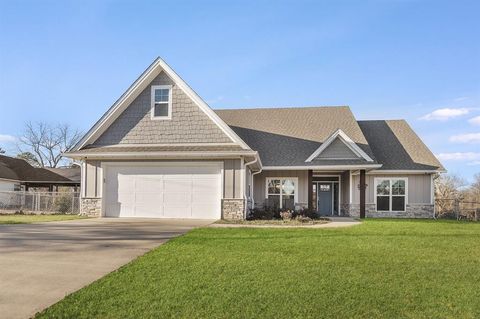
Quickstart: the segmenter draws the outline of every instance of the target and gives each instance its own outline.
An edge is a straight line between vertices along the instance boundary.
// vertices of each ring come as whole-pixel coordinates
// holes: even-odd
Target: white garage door
[[[137,217],[170,218],[215,219],[219,219],[221,215],[221,163],[203,163],[173,163],[109,164],[105,165],[105,215],[109,217]]]

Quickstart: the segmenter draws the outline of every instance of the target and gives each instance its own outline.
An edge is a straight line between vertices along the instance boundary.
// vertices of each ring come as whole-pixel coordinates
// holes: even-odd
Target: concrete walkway
[[[211,221],[188,220],[128,219],[103,219],[84,220],[14,225],[0,225],[0,318],[28,318],[45,308],[60,300],[66,295],[75,291],[98,279],[159,245],[196,227],[208,225]]]
[[[336,228],[349,227],[361,224],[361,222],[355,219],[348,217],[329,217],[330,222],[322,224],[304,225],[300,224],[296,225],[277,225],[273,224],[269,225],[255,224],[233,224],[235,223],[229,224],[212,224],[208,227],[221,228],[316,228]]]

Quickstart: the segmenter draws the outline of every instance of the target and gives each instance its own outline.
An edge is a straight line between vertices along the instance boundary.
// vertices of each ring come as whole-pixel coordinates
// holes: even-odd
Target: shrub
[[[293,215],[294,211],[290,210],[285,210],[287,211],[281,211],[280,213],[280,217],[284,220],[291,220]]]
[[[72,206],[72,197],[67,194],[57,197],[55,201],[55,211],[57,211],[61,213],[66,213],[70,211]]]

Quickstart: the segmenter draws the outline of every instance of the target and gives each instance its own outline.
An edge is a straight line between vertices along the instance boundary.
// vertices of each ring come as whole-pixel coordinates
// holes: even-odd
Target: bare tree
[[[59,164],[64,162],[63,153],[66,151],[78,142],[82,135],[78,130],[74,130],[67,124],[61,124],[53,126],[43,122],[33,123],[29,122],[25,124],[24,134],[19,140],[18,147],[21,154],[28,157],[29,161],[37,164],[41,167],[57,167]],[[30,158],[33,154],[34,159]]]
[[[0,154],[5,154],[6,152],[1,146],[0,149]]]
[[[22,159],[26,161],[31,165],[35,167],[40,167],[40,164],[35,156],[35,155],[30,152],[24,152],[17,154],[16,158]]]
[[[437,207],[437,211],[441,214],[450,211],[454,210],[454,206],[455,200],[461,199],[462,195],[462,189],[466,184],[465,180],[455,175],[441,175],[436,177],[435,182],[435,195]]]

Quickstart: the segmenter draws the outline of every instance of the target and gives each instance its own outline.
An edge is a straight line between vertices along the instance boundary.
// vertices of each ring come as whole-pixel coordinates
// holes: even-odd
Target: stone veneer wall
[[[434,204],[407,204],[405,212],[379,212],[375,210],[375,204],[366,204],[366,217],[381,218],[433,218],[434,210]],[[356,217],[360,216],[360,204],[343,204],[342,207],[342,215],[347,216]]]
[[[82,215],[92,217],[100,217],[101,215],[102,198],[81,198],[80,203],[80,215]]]
[[[244,199],[222,199],[222,219],[227,220],[243,220],[244,218],[244,211],[245,203]]]

